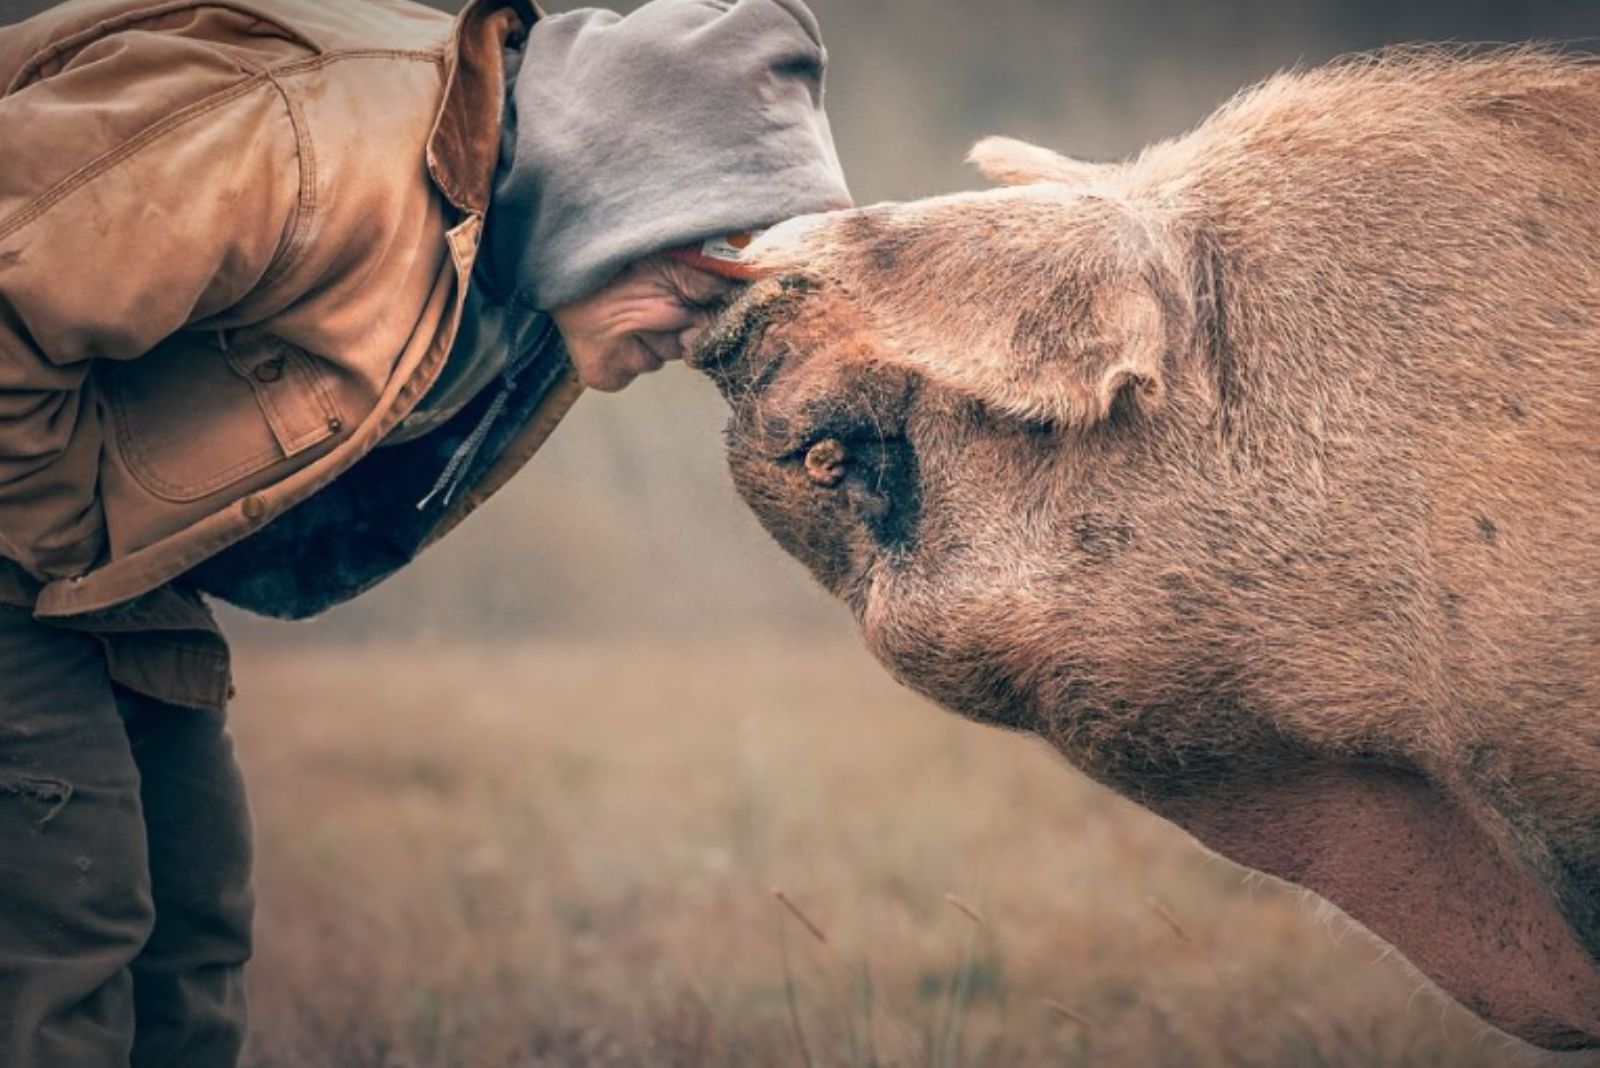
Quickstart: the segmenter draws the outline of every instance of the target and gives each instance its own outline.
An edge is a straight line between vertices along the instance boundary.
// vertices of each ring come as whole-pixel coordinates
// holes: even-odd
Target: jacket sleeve
[[[0,99],[0,302],[0,553],[46,581],[80,574],[93,567],[105,550],[105,522],[97,492],[104,419],[92,382],[96,361],[137,359],[175,331],[226,314],[282,269],[304,229],[299,145],[288,104],[269,77],[227,68],[211,50],[142,53],[137,45],[113,37],[60,72]]]

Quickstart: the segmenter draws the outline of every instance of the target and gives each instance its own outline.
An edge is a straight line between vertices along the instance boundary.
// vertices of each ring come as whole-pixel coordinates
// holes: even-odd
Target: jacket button
[[[245,517],[252,522],[261,520],[266,514],[267,510],[266,502],[259,496],[252,494],[244,498],[240,504]]]
[[[284,361],[281,356],[256,365],[252,372],[257,381],[264,383],[270,383],[275,382],[282,378],[284,370]]]

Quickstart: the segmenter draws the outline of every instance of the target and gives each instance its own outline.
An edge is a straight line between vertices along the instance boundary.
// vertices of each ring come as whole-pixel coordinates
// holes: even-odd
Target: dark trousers
[[[233,1068],[243,1042],[246,1011],[242,972],[251,947],[250,825],[243,787],[222,714],[170,706],[117,687],[108,676],[105,651],[94,637],[40,625],[25,610],[0,606],[0,1066],[15,1068]]]

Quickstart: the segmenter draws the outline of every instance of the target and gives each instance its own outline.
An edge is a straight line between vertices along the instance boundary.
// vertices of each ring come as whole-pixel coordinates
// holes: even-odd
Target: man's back
[[[74,615],[156,586],[289,504],[246,502],[320,461],[324,483],[373,446],[409,378],[427,372],[425,357],[448,348],[460,271],[473,249],[452,249],[447,231],[458,220],[430,174],[430,147],[454,63],[453,20],[411,3],[380,0],[325,5],[296,0],[254,5],[158,4],[99,0],[68,4],[0,33],[0,115],[9,149],[30,165],[0,169],[0,262],[14,322],[1,327],[17,385],[58,392],[76,409],[75,419],[12,417],[0,455],[0,550],[47,579],[77,580],[42,597],[42,610]],[[482,116],[486,130],[497,129],[498,109]]]

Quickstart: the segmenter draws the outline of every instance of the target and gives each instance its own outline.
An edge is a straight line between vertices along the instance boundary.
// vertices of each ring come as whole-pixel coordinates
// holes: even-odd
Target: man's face
[[[657,370],[667,361],[681,359],[692,349],[700,332],[740,288],[740,284],[661,255],[653,255],[635,263],[594,294],[551,311],[581,382],[587,387],[605,392],[619,391],[640,375]]]

